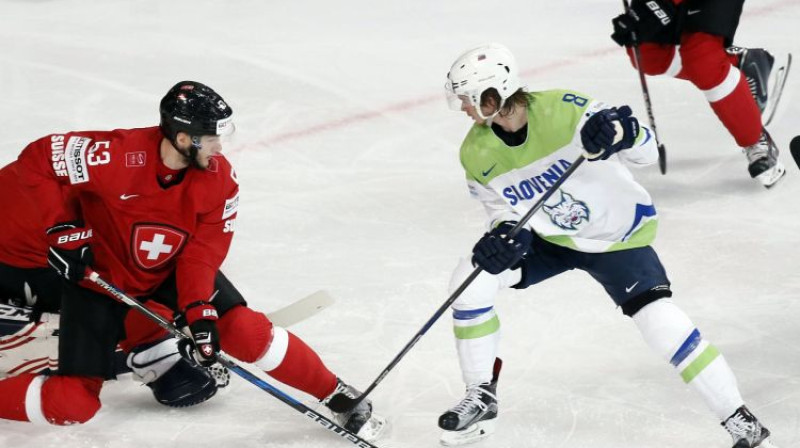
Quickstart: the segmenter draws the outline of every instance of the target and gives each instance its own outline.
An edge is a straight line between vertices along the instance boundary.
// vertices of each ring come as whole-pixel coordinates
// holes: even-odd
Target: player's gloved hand
[[[507,239],[507,235],[516,223],[512,222],[504,222],[485,234],[476,244],[473,249],[473,263],[491,274],[496,275],[512,267],[521,260],[524,255],[530,248],[533,238],[532,232],[526,228],[522,228],[513,239]]]
[[[674,22],[676,14],[676,7],[672,0],[633,0],[630,14],[622,14],[611,20],[615,32],[610,36],[618,45],[629,47],[637,43],[648,42],[655,36],[663,32],[665,28]]]
[[[189,358],[193,357],[200,364],[208,368],[215,363],[217,354],[220,349],[219,336],[216,324],[218,317],[216,309],[208,302],[203,301],[199,301],[188,305],[184,311],[184,317],[188,324],[192,339],[193,345],[190,345],[184,342],[180,347],[181,352]]]
[[[584,124],[581,130],[581,139],[584,149],[586,158],[591,161],[607,159],[610,155],[618,151],[631,148],[639,134],[640,127],[637,119],[632,116],[632,109],[628,106],[623,106],[618,109],[613,107],[599,111],[590,117]]]
[[[87,229],[81,221],[73,221],[57,224],[49,228],[46,232],[49,248],[47,256],[48,264],[67,280],[79,283],[84,277],[87,269],[94,261],[93,254],[89,245],[92,238],[92,229]]]

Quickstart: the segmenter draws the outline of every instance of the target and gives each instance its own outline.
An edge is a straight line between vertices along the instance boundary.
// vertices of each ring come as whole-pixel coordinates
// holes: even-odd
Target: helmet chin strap
[[[483,119],[484,119],[487,126],[491,126],[494,118],[498,115],[502,108],[505,102],[505,99],[501,99],[500,104],[494,112],[488,116],[484,116],[481,109],[480,104],[475,108],[478,115]]]
[[[176,141],[172,142],[178,153],[182,156],[186,163],[195,168],[203,169],[205,168],[198,163],[197,157],[199,150],[203,148],[200,142],[200,137],[195,136],[191,136],[191,144],[188,150],[184,150],[180,149]]]

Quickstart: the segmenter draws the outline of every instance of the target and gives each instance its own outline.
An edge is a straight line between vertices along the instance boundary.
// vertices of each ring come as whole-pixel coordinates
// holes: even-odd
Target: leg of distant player
[[[751,176],[769,187],[779,180],[785,171],[782,164],[777,161],[777,150],[762,125],[761,112],[746,78],[737,67],[740,63],[738,54],[732,54],[725,51],[723,37],[701,32],[683,33],[680,46],[645,43],[641,45],[642,67],[645,73],[652,75],[665,75],[690,81],[703,92],[712,109],[739,146],[744,150],[749,162],[748,170]],[[632,50],[628,49],[629,54],[633,63]]]

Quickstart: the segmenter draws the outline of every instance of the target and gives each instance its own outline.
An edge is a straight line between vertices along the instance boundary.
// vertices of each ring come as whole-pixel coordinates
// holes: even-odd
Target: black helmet
[[[191,136],[214,135],[227,135],[233,131],[232,116],[232,110],[222,98],[211,88],[201,83],[192,81],[182,81],[172,87],[162,99],[160,105],[160,127],[165,137],[174,143],[178,132],[185,132]]]

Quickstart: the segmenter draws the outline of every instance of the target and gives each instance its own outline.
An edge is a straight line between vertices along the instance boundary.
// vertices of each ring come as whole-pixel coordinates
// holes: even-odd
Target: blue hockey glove
[[[581,130],[581,140],[587,156],[590,161],[607,159],[610,155],[618,151],[632,147],[640,131],[638,120],[631,116],[632,112],[629,106],[623,106],[618,109],[613,108],[601,110],[590,117],[584,124]],[[616,135],[619,130],[622,135]]]
[[[610,36],[618,45],[629,47],[639,43],[653,41],[655,36],[665,32],[667,27],[674,24],[677,11],[674,3],[670,0],[633,0],[630,14],[622,14],[611,20],[615,32]]]
[[[489,232],[485,233],[473,248],[473,263],[491,274],[496,275],[512,267],[521,260],[524,255],[530,248],[533,238],[532,232],[524,228],[519,231],[513,239],[507,239],[507,235],[516,223],[512,222],[504,222]]]

